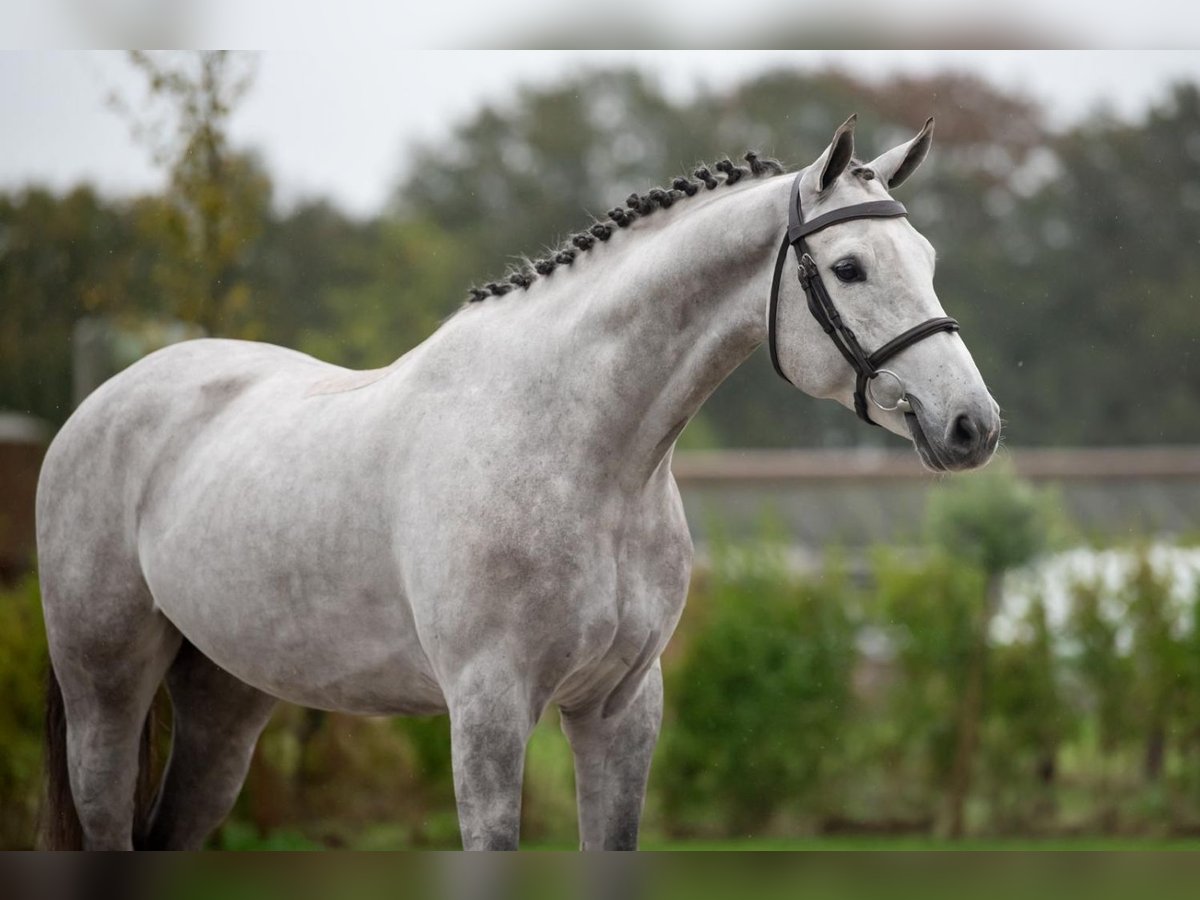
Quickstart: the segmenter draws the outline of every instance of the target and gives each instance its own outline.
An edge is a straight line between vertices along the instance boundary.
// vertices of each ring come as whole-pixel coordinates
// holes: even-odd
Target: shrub
[[[916,560],[909,554],[879,551],[873,561],[875,586],[868,618],[886,633],[894,656],[894,675],[883,714],[888,721],[891,747],[884,769],[890,773],[893,791],[903,806],[894,813],[910,818],[931,819],[936,813],[936,804],[948,784],[957,742],[963,690],[976,648],[979,606],[986,582],[981,571],[970,565],[963,565],[940,553]]]
[[[38,585],[35,576],[30,576],[12,589],[0,591],[0,740],[0,846],[7,848],[29,847],[33,844],[36,819],[40,799],[43,708],[47,652]]]
[[[831,573],[820,579],[800,580],[786,568],[779,546],[768,541],[753,549],[716,547],[708,594],[692,601],[711,606],[676,667],[670,670],[667,690],[671,711],[653,780],[662,793],[663,811],[671,830],[703,830],[742,834],[766,826],[775,814],[801,812],[821,803],[816,793],[831,760],[838,757],[845,723],[853,654],[852,631],[847,615],[847,582]]]

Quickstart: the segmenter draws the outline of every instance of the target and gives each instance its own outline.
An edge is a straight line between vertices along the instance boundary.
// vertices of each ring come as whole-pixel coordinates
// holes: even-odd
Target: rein
[[[959,323],[951,317],[936,317],[910,328],[869,354],[842,319],[822,279],[819,268],[807,248],[805,237],[836,224],[866,218],[890,218],[908,216],[903,204],[893,200],[865,202],[836,209],[805,222],[800,197],[800,183],[806,169],[796,175],[791,188],[789,207],[789,223],[775,262],[768,313],[768,340],[771,362],[776,372],[790,384],[794,384],[781,367],[777,346],[777,317],[781,279],[789,248],[795,248],[798,264],[798,279],[806,295],[809,311],[857,374],[854,396],[855,411],[863,421],[877,426],[868,413],[867,398],[882,411],[912,412],[909,397],[904,384],[897,374],[881,366],[908,347],[934,334],[959,330]],[[882,375],[895,381],[898,397],[894,404],[886,406],[877,398],[871,386]]]

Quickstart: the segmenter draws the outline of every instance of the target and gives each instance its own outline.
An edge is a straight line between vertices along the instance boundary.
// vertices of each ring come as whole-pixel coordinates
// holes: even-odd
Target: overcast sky
[[[503,102],[520,82],[550,82],[582,67],[632,63],[653,74],[670,92],[685,94],[703,83],[715,87],[771,67],[813,68],[834,62],[853,72],[880,79],[897,72],[927,72],[947,68],[970,71],[1042,100],[1053,122],[1069,123],[1102,103],[1124,116],[1136,116],[1176,79],[1200,80],[1200,51],[705,51],[421,52],[366,48],[354,50],[274,51],[261,54],[256,84],[231,126],[236,144],[257,148],[266,159],[284,204],[305,196],[328,195],[350,212],[367,215],[379,209],[402,171],[406,148],[416,141],[435,140],[485,102]],[[135,97],[142,83],[120,54],[109,52],[0,52],[0,188],[10,188],[36,182],[59,188],[88,180],[115,194],[156,188],[162,181],[143,148],[132,141],[127,125],[107,107],[106,98],[113,90]]]

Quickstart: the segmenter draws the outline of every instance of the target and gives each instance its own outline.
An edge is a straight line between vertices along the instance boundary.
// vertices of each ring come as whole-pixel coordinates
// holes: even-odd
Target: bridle
[[[836,209],[805,222],[800,195],[801,180],[807,170],[803,170],[796,175],[791,188],[789,206],[789,223],[775,262],[768,314],[768,341],[771,360],[776,372],[788,382],[794,384],[781,367],[777,347],[777,314],[781,279],[789,248],[795,248],[798,264],[798,279],[806,294],[809,311],[857,374],[854,396],[855,412],[868,424],[877,425],[869,416],[867,398],[882,411],[911,412],[910,398],[900,377],[882,365],[908,347],[936,333],[959,331],[959,322],[949,317],[932,318],[905,331],[871,353],[864,350],[854,333],[841,318],[824,284],[818,267],[808,250],[805,239],[810,235],[836,224],[864,218],[889,218],[907,216],[905,205],[892,200],[864,202]],[[871,387],[881,375],[895,380],[898,398],[892,406],[884,406]]]

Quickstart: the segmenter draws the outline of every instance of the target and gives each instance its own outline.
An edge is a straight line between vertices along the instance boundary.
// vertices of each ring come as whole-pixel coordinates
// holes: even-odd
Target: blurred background
[[[688,609],[664,660],[667,707],[644,822],[645,846],[1200,846],[1200,53],[923,51],[757,53],[8,53],[0,56],[0,847],[31,846],[40,788],[41,696],[45,657],[31,519],[37,471],[48,441],[82,398],[103,380],[159,346],[204,334],[272,341],[354,369],[385,365],[429,335],[474,285],[557,240],[624,198],[715,158],[754,148],[797,168],[814,159],[850,112],[859,113],[857,143],[868,159],[938,116],[934,153],[899,196],[939,252],[937,288],[1004,412],[1007,446],[984,472],[941,479],[923,473],[910,447],[840,408],[796,395],[757,353],[717,392],[683,434],[675,465],[699,553]],[[217,847],[456,847],[446,719],[377,721],[282,707],[261,742],[236,813],[213,840]],[[552,711],[530,742],[522,831],[527,845],[569,848],[575,841],[572,761]]]

